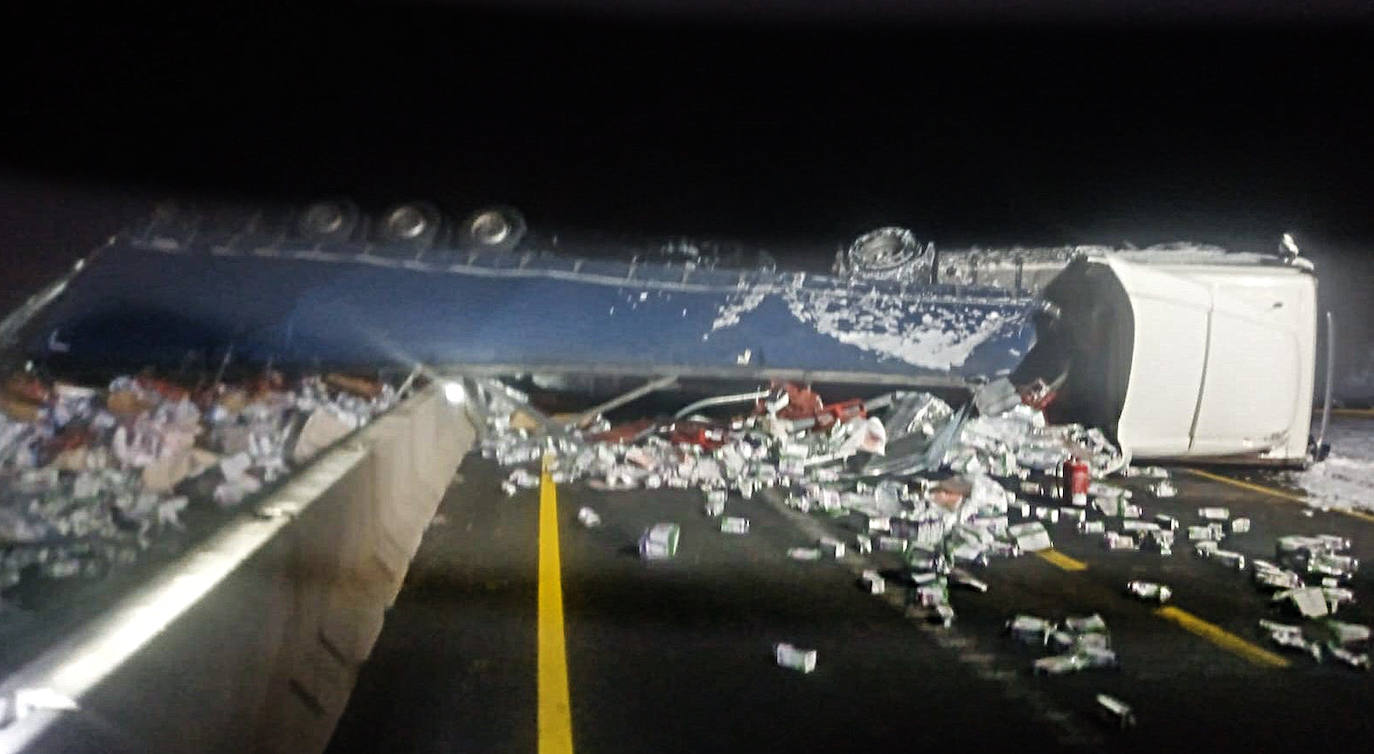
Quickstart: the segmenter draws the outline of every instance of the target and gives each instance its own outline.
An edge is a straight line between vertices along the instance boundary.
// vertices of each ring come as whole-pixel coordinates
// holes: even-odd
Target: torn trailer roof
[[[799,273],[691,269],[678,264],[643,265],[632,262],[496,253],[466,255],[450,264],[420,263],[363,249],[327,252],[309,248],[278,251],[269,256],[196,247],[161,249],[118,240],[100,250],[28,324],[21,348],[27,357],[76,365],[132,362],[177,367],[191,357],[214,361],[231,347],[237,360],[291,364],[357,365],[423,363],[427,365],[631,373],[677,372],[725,376],[777,371],[867,376],[957,386],[1011,372],[1035,338],[1029,316],[1034,300],[992,288],[851,281]]]

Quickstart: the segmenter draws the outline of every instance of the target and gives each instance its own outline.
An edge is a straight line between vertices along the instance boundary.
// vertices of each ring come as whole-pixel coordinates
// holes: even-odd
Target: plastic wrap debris
[[[1207,541],[1220,541],[1225,533],[1212,526],[1187,526],[1187,533],[1190,541],[1196,542]]]
[[[590,507],[583,507],[579,509],[577,516],[578,521],[586,528],[594,528],[600,526],[601,522],[600,516]]]
[[[135,561],[151,548],[171,550],[189,509],[236,508],[396,402],[396,390],[378,381],[339,375],[309,376],[289,381],[278,373],[268,372],[244,382],[209,381],[190,387],[147,375],[117,377],[101,388],[44,380],[26,372],[9,376],[0,388],[5,399],[0,409],[0,588],[10,588],[28,578],[96,577]],[[195,528],[212,525],[215,517],[198,516]]]
[[[974,576],[966,570],[956,568],[951,570],[948,578],[950,582],[977,592],[984,593],[988,591],[988,586],[986,582]]]
[[[797,670],[805,674],[809,674],[815,670],[817,659],[817,651],[798,648],[788,643],[778,643],[774,645],[775,663],[782,667]]]
[[[1354,592],[1349,589],[1340,587],[1320,586],[1322,594],[1328,605],[1329,612],[1333,614],[1337,612],[1340,607],[1344,605],[1355,601]]]
[[[740,517],[722,517],[720,524],[720,530],[722,533],[742,535],[749,533],[750,527],[750,523],[749,519]]]
[[[977,388],[973,395],[974,404],[982,416],[995,416],[1006,412],[1022,403],[1021,395],[1013,384],[1007,378],[999,378]]]
[[[1147,531],[1140,543],[1141,549],[1156,552],[1163,556],[1171,556],[1175,537],[1175,532],[1168,530],[1158,529]]]
[[[1120,729],[1124,730],[1134,727],[1137,723],[1134,713],[1131,707],[1120,700],[1107,694],[1097,694],[1096,701],[1099,709],[1104,718]]]
[[[1352,546],[1348,539],[1334,535],[1323,535],[1307,536],[1291,535],[1278,538],[1276,542],[1276,557],[1280,565],[1318,577],[1330,577],[1339,580],[1348,580],[1358,571],[1359,563],[1355,558],[1340,554]]]
[[[956,615],[951,605],[942,603],[934,607],[928,619],[930,622],[938,624],[945,628],[950,628]]]
[[[1092,508],[1107,517],[1122,517],[1124,504],[1121,498],[1099,497],[1092,498]]]
[[[1301,615],[1306,618],[1323,618],[1331,612],[1325,596],[1320,587],[1303,587],[1277,592],[1271,599],[1275,602],[1286,602]]]
[[[1327,644],[1327,652],[1338,661],[1354,669],[1368,671],[1372,668],[1369,652],[1361,653],[1355,652],[1335,644]]]
[[[1037,646],[1045,646],[1054,630],[1054,625],[1051,621],[1033,616],[1025,615],[1018,615],[1007,622],[1006,627],[1007,632],[1017,639],[1025,643]]]
[[[1118,666],[1118,660],[1115,652],[1109,649],[1085,647],[1071,653],[1046,657],[1036,660],[1033,664],[1033,672],[1038,675],[1061,675],[1093,668],[1113,668]]]
[[[1069,618],[1057,625],[1035,616],[1019,615],[1007,623],[1007,630],[1010,635],[1027,644],[1049,648],[1058,653],[1033,661],[1032,671],[1038,675],[1060,675],[1092,668],[1113,668],[1119,666],[1117,655],[1110,647],[1110,637],[1106,624],[1098,614]]]
[[[1219,549],[1219,545],[1216,541],[1208,540],[1204,540],[1195,543],[1194,548],[1194,555],[1200,558],[1208,558]]]
[[[1054,548],[1053,544],[1043,525],[1037,521],[1008,526],[1008,534],[1014,539],[1021,550],[1027,552],[1035,552]]]
[[[639,552],[642,559],[647,560],[659,560],[675,558],[677,552],[680,534],[680,529],[678,525],[673,523],[657,523],[644,531],[639,541]]]
[[[1267,632],[1271,641],[1276,645],[1285,648],[1308,654],[1317,662],[1322,661],[1322,648],[1319,642],[1310,641],[1306,639],[1300,626],[1289,625],[1267,620],[1260,620],[1259,624],[1262,630]]]
[[[1095,520],[1093,521],[1083,521],[1077,527],[1080,534],[1106,534],[1106,522],[1101,520]]]
[[[887,536],[880,536],[877,540],[877,548],[879,552],[888,552],[901,553],[906,552],[910,542],[906,538]]]
[[[1285,590],[1301,588],[1305,585],[1300,576],[1296,573],[1264,560],[1254,559],[1252,563],[1253,579],[1258,586],[1273,590]]]
[[[1334,620],[1327,620],[1325,625],[1330,637],[1330,641],[1342,646],[1354,644],[1364,644],[1369,642],[1371,635],[1371,629],[1367,626]]]
[[[1165,603],[1170,599],[1172,592],[1167,586],[1156,583],[1136,580],[1127,583],[1127,592],[1139,599],[1150,602]]]
[[[1244,555],[1238,552],[1220,549],[1214,549],[1210,554],[1210,559],[1227,567],[1237,570],[1245,570],[1246,564],[1246,559]]]
[[[1092,614],[1087,616],[1065,618],[1063,624],[1066,629],[1077,634],[1105,634],[1108,627],[1099,614]]]
[[[1104,548],[1115,551],[1122,550],[1135,550],[1139,549],[1140,545],[1133,536],[1126,534],[1121,534],[1114,532],[1106,532],[1104,538]]]
[[[825,554],[834,559],[839,559],[844,557],[846,552],[846,545],[842,542],[833,538],[827,537],[821,539],[818,543],[819,549]]]

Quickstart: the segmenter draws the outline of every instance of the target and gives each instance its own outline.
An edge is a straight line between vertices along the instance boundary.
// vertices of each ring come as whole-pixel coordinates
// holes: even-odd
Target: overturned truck
[[[286,218],[256,211],[230,217],[163,211],[142,226],[121,234],[0,326],[0,338],[25,360],[65,370],[99,370],[115,363],[183,370],[191,362],[307,364],[346,368],[423,364],[434,370],[557,377],[673,375],[714,379],[838,381],[969,392],[1001,378],[1021,392],[1034,385],[1052,418],[1100,427],[1134,458],[1300,466],[1308,460],[1317,335],[1316,276],[1289,238],[1277,254],[1231,253],[1217,247],[1183,244],[1137,250],[1095,247],[938,250],[901,229],[883,228],[861,237],[838,255],[832,275],[779,271],[772,266],[736,268],[682,244],[618,254],[573,256],[527,235],[524,220],[513,210],[494,207],[451,225],[429,205],[403,205],[373,222],[346,203],[323,203]]]
[[[23,636],[25,650],[7,655],[0,700],[0,750],[107,750],[100,730],[58,734],[46,728],[68,694],[106,718],[126,720],[121,735],[185,751],[225,751],[257,733],[259,750],[299,751],[323,748],[437,502],[486,421],[479,413],[496,376],[546,392],[609,397],[651,376],[640,396],[660,387],[717,396],[730,384],[757,393],[769,381],[857,386],[864,397],[910,387],[942,394],[963,413],[1028,403],[1054,421],[1097,428],[1129,457],[1302,465],[1308,458],[1316,335],[1315,275],[1297,254],[1235,254],[1199,246],[1130,250],[1093,247],[939,251],[899,229],[878,229],[841,251],[831,275],[745,265],[686,246],[581,256],[525,235],[524,221],[509,209],[484,210],[453,226],[428,205],[405,205],[373,221],[346,203],[322,203],[300,213],[217,215],[165,211],[113,239],[0,323],[6,370],[37,383],[97,385],[106,405],[120,383],[136,395],[179,376],[271,373],[408,375],[376,410],[377,421],[352,423],[266,489],[245,491],[242,512],[112,599]],[[41,479],[13,462],[0,442],[0,484],[18,487]],[[298,392],[338,403],[327,378]],[[229,697],[212,680],[229,671],[244,680]],[[224,471],[214,491],[240,489]],[[585,411],[587,419],[616,407],[612,400]],[[175,729],[176,719],[198,721],[194,731]]]

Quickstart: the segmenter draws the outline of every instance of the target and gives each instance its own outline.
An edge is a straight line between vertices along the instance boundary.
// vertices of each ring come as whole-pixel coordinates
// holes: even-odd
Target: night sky
[[[1352,2],[1294,12],[1277,3],[1221,3],[1202,13],[1181,2],[1121,4],[1127,10],[1076,12],[1077,3],[972,3],[987,13],[943,11],[938,4],[862,3],[846,14],[817,3],[698,4],[613,2],[604,10],[555,11],[557,3],[525,0],[500,13],[483,5],[432,3],[395,8],[193,11],[175,7],[135,17],[46,11],[10,21],[6,137],[0,143],[0,246],[13,272],[2,285],[6,304],[162,196],[299,202],[323,195],[346,195],[373,209],[401,199],[427,198],[458,214],[494,199],[517,206],[541,232],[721,237],[761,245],[786,264],[814,264],[850,237],[881,224],[902,224],[940,245],[1152,242],[1187,239],[1267,250],[1289,229],[1323,268],[1323,296],[1343,322],[1343,371],[1374,393],[1369,301],[1374,271],[1366,250],[1374,240],[1374,134],[1367,116],[1374,62],[1374,16]]]

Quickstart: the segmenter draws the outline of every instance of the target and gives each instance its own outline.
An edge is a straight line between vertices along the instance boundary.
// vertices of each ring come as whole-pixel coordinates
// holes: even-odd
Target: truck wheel
[[[460,243],[464,249],[475,250],[511,251],[515,249],[523,239],[527,229],[525,220],[520,212],[514,208],[502,206],[494,206],[479,210],[468,217],[460,229]]]

